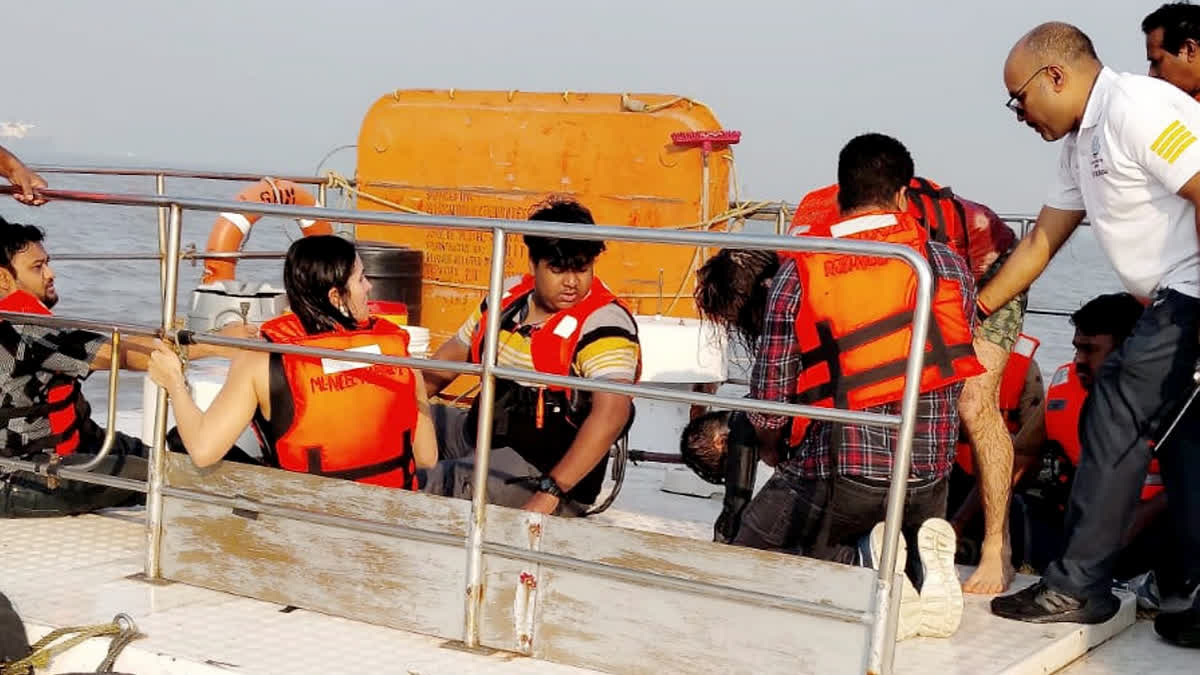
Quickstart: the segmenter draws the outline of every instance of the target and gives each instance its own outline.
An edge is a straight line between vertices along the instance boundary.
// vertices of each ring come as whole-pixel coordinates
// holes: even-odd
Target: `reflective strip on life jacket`
[[[555,313],[539,326],[534,328],[530,336],[530,355],[536,372],[564,376],[569,375],[585,321],[592,313],[611,303],[615,303],[632,316],[630,312],[599,278],[594,277],[588,295],[572,306]],[[503,326],[515,316],[534,290],[534,279],[532,275],[526,275],[503,295],[501,302],[501,325]],[[488,311],[485,300],[482,306],[481,316],[470,346],[470,360],[474,363],[481,362],[483,341]],[[568,391],[563,387],[547,386],[551,391]],[[638,370],[639,374],[641,365],[639,356]]]
[[[351,331],[339,330],[311,336],[305,334],[297,316],[287,313],[264,324],[261,333],[273,342],[352,351],[342,360],[284,354],[282,360],[294,412],[290,427],[271,442],[281,468],[304,473],[347,479],[381,486],[417,489],[416,468],[411,442],[418,418],[416,380],[411,369],[399,366],[353,362],[353,351],[407,357],[408,333],[386,321],[373,319],[369,328]]]
[[[817,406],[860,409],[901,400],[916,298],[916,276],[906,263],[888,258],[805,252],[785,252],[780,255],[795,260],[803,293],[795,324],[803,369],[797,381],[796,393],[800,401]],[[948,279],[935,278],[935,288],[920,392],[929,392],[985,371],[974,355],[972,334],[960,285]],[[907,245],[927,258],[928,236],[908,214],[866,214],[829,227],[830,236]],[[801,441],[807,425],[793,423],[792,445]]]
[[[78,431],[79,425],[77,406],[81,393],[78,379],[62,375],[54,375],[47,386],[45,402],[29,406],[0,408],[0,424],[7,424],[8,419],[46,416],[50,426],[50,434],[30,442],[18,449],[8,449],[16,456],[51,449],[61,456],[70,455],[77,451],[80,440]],[[51,311],[35,296],[27,292],[17,290],[0,300],[0,310],[42,315],[52,315]]]

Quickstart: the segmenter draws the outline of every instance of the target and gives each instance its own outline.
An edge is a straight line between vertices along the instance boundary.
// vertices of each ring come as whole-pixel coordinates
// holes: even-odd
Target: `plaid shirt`
[[[751,380],[750,398],[796,404],[796,383],[803,366],[794,325],[803,295],[796,264],[791,259],[784,261],[773,280]],[[911,478],[921,480],[938,478],[949,474],[959,433],[958,399],[964,385],[960,382],[919,395],[912,451]],[[874,426],[843,424],[837,467],[840,474],[880,480],[890,480],[896,430]],[[823,479],[830,475],[830,458],[835,424],[814,419],[799,447],[780,469],[804,479]],[[975,284],[967,263],[943,243],[931,242],[930,264],[936,276],[957,281],[962,289],[965,315],[974,323]],[[752,413],[749,417],[755,426],[765,429],[781,429],[790,418]],[[867,408],[867,412],[898,415],[902,406],[898,402]]]
[[[0,321],[0,414],[5,409],[30,406],[45,403],[51,378],[59,375],[79,379],[85,379],[91,372],[90,364],[98,352],[110,339],[106,336],[78,329],[59,329]],[[47,437],[51,431],[48,417],[16,417],[0,422],[0,455],[11,456],[26,444]],[[91,408],[80,393],[76,409],[80,424],[80,441],[82,450],[98,444],[104,433],[91,419]]]

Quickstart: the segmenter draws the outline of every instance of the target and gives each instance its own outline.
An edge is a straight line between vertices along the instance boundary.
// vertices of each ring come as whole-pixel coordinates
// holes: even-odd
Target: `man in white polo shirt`
[[[1000,616],[1034,622],[1104,622],[1116,613],[1120,604],[1111,591],[1112,565],[1129,522],[1156,440],[1187,398],[1200,345],[1200,266],[1196,205],[1200,203],[1200,146],[1195,143],[1200,127],[1200,105],[1176,88],[1153,78],[1117,73],[1102,66],[1088,37],[1069,24],[1051,23],[1036,27],[1013,46],[1003,69],[1011,109],[1048,142],[1065,138],[1055,184],[1034,228],[978,298],[981,315],[1029,286],[1081,221],[1089,215],[1097,238],[1129,292],[1151,302],[1122,349],[1110,356],[1097,374],[1081,423],[1083,452],[1068,506],[1063,557],[1049,565],[1043,581],[1014,595],[993,599],[992,610]],[[1200,415],[1188,415],[1159,452],[1172,513],[1190,566],[1200,571]],[[1168,621],[1195,621],[1200,609]]]

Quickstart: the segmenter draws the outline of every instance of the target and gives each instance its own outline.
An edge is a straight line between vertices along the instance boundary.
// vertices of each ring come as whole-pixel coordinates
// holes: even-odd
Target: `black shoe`
[[[1162,612],[1155,618],[1154,627],[1156,633],[1166,641],[1177,646],[1192,648],[1200,648],[1200,608],[1192,608],[1179,612]]]
[[[1105,595],[1091,598],[1079,598],[1051,589],[1044,582],[1040,581],[1033,585],[1012,595],[994,598],[991,602],[991,611],[1000,617],[1034,623],[1053,623],[1062,622],[1092,624],[1103,623],[1116,615],[1120,607],[1120,600],[1110,592]]]

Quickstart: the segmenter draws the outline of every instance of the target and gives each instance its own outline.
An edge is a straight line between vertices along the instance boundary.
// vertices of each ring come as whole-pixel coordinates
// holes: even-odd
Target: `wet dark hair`
[[[853,138],[840,151],[837,171],[838,183],[838,205],[842,212],[889,203],[897,192],[909,185],[914,176],[914,163],[905,146],[891,136],[875,133],[868,133]]]
[[[720,437],[728,438],[730,411],[714,411],[702,415],[691,420],[686,426],[681,436],[680,452],[683,463],[705,481],[716,485],[724,484],[726,479],[727,441],[718,443]]]
[[[525,235],[523,239],[529,251],[529,256],[534,265],[543,260],[552,268],[559,270],[580,271],[592,263],[606,248],[604,241],[574,239]],[[535,207],[528,220],[563,223],[594,224],[593,216],[588,209],[574,200],[555,197],[543,202]]]
[[[1185,2],[1164,4],[1145,17],[1141,25],[1142,33],[1148,34],[1160,28],[1163,29],[1162,49],[1175,55],[1181,50],[1186,40],[1190,39],[1200,43],[1200,6]]]
[[[1122,292],[1097,296],[1086,303],[1071,315],[1070,321],[1080,333],[1091,336],[1102,335],[1112,335],[1114,340],[1114,345],[1119,345],[1132,333],[1134,326],[1144,311],[1144,306],[1131,293]]]
[[[778,255],[771,251],[759,250],[721,249],[697,271],[697,283],[694,295],[697,308],[703,317],[726,329],[731,338],[741,342],[751,353],[761,334],[769,291],[765,282],[774,277],[779,267]]]
[[[0,265],[6,269],[15,277],[16,271],[12,263],[13,258],[32,244],[43,242],[45,235],[43,230],[33,225],[12,223],[0,216]]]
[[[340,327],[351,329],[358,327],[355,319],[345,314],[329,300],[329,290],[334,287],[344,296],[348,291],[348,285],[357,256],[355,245],[344,238],[333,235],[319,235],[300,238],[292,243],[288,250],[284,266],[284,283],[290,307],[300,321],[306,332],[311,335],[335,330]]]

